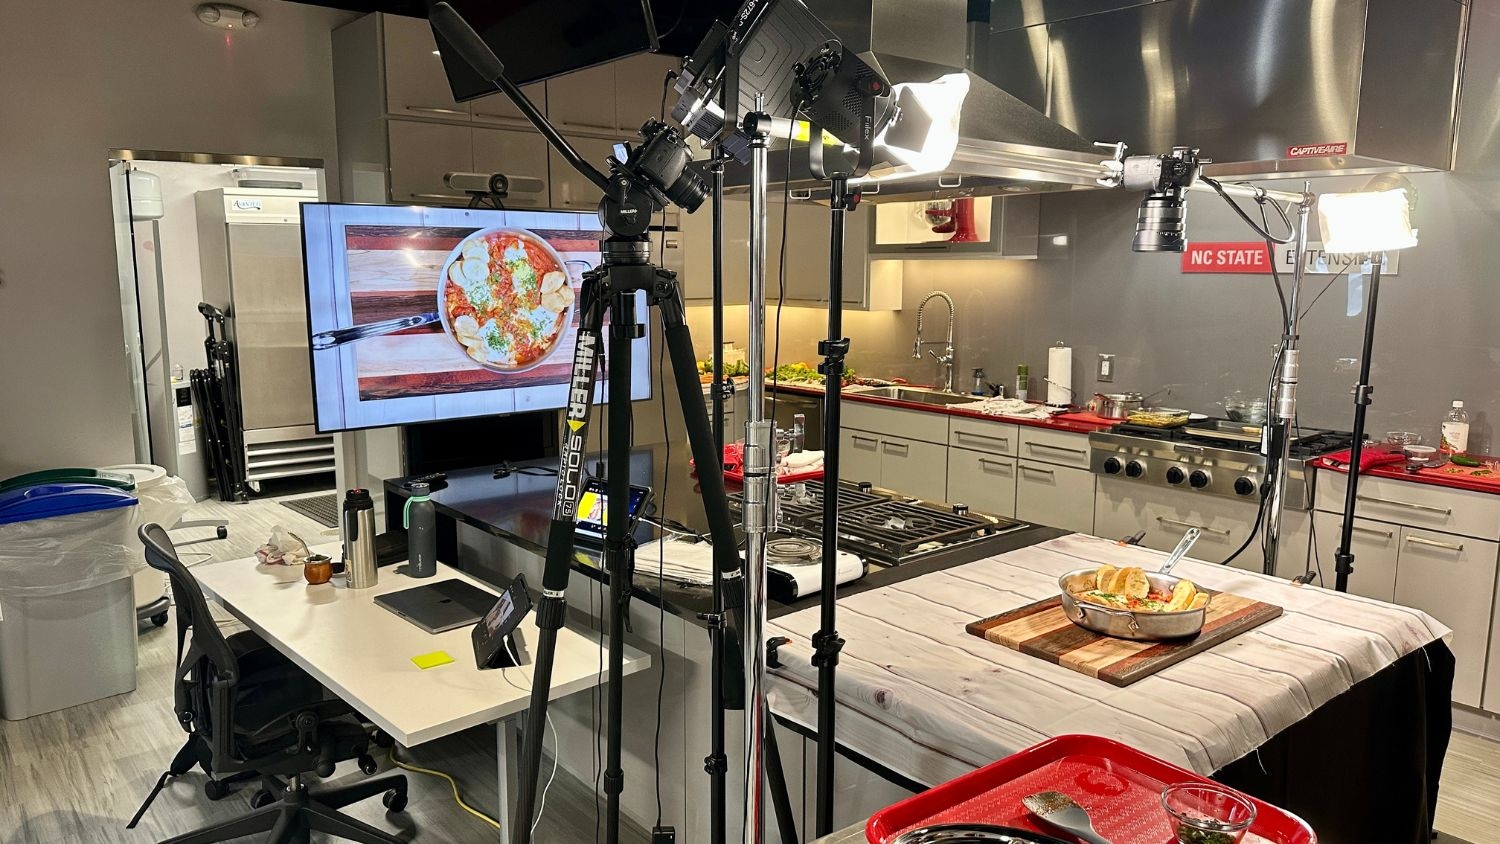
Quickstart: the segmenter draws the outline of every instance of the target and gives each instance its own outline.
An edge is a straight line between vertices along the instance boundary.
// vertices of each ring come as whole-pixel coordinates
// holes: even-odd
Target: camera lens
[[[1185,201],[1182,196],[1170,194],[1148,194],[1143,200],[1139,209],[1137,226],[1131,249],[1136,252],[1183,252],[1185,248]]]
[[[696,211],[704,201],[708,192],[708,188],[705,182],[695,169],[690,166],[683,169],[680,175],[665,191],[666,195],[676,204],[689,213]]]

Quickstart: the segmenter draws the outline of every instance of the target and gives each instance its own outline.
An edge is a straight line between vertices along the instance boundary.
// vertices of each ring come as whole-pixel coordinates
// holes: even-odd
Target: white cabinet
[[[388,124],[390,159],[390,201],[401,203],[459,202],[464,200],[463,194],[444,185],[444,176],[449,171],[473,171],[473,131],[469,126],[391,119]]]
[[[555,77],[546,81],[549,119],[565,134],[592,132],[615,136],[621,134],[616,118],[616,92],[615,69],[611,64],[603,64]],[[657,111],[653,108],[644,118]]]
[[[1023,459],[1017,462],[1015,504],[1015,517],[1024,521],[1092,535],[1095,527],[1094,510],[1095,477],[1089,470],[1072,468]]]
[[[1355,516],[1491,540],[1500,539],[1500,495],[1456,489],[1374,476],[1360,478]],[[1325,471],[1318,474],[1317,508],[1332,512],[1341,512],[1345,499],[1348,479],[1346,474]]]
[[[1489,651],[1482,705],[1485,710],[1492,712],[1500,712],[1500,614],[1496,614],[1491,629],[1491,647]],[[1495,607],[1500,607],[1500,578],[1497,578],[1497,589],[1492,606],[1492,614]]]
[[[469,106],[455,102],[429,25],[427,20],[399,15],[384,15],[380,18],[383,31],[383,52],[385,68],[386,109],[390,114],[467,121],[470,117]]]
[[[1020,447],[1019,454],[1022,458],[1087,470],[1089,466],[1089,443],[1086,435],[1023,426],[1019,426]]]
[[[691,302],[706,302],[712,300],[712,208],[706,202],[696,213],[680,215],[679,233],[684,244],[684,273],[678,278],[684,300]],[[748,302],[748,240],[749,210],[747,202],[729,199],[724,202],[724,277],[724,295],[726,304],[742,305]]]
[[[926,411],[912,410],[866,402],[846,400],[841,403],[842,423],[845,427],[903,439],[916,440],[937,444],[946,444],[948,440],[948,419],[945,415]]]
[[[1255,521],[1255,502],[1202,494],[1194,491],[1146,485],[1118,477],[1099,477],[1095,507],[1095,533],[1105,538],[1121,538],[1145,531],[1140,545],[1162,551],[1171,551],[1188,529],[1197,527],[1202,533],[1189,555],[1210,562],[1224,562],[1244,544]],[[1310,513],[1290,509],[1284,515],[1278,574],[1290,578],[1304,573],[1310,533]],[[1263,571],[1264,559],[1258,542],[1252,542],[1230,565],[1249,571]]]
[[[1016,509],[1016,487],[1017,461],[1013,458],[982,451],[949,447],[948,454],[947,501],[954,504],[967,504],[973,511],[1004,517],[1014,517]]]
[[[840,432],[840,477],[856,483],[865,482],[880,486],[881,464],[881,440],[878,434],[851,429],[846,426]]]
[[[537,132],[475,127],[472,131],[473,168],[476,172],[489,173],[500,172],[512,177],[524,177],[541,181],[540,190],[512,190],[503,202],[506,208],[548,208],[550,199],[548,144]]]
[[[615,127],[632,139],[646,120],[659,117],[661,112],[663,86],[666,73],[679,67],[681,61],[674,56],[646,53],[641,53],[613,62],[615,91],[614,102]],[[674,100],[670,93],[666,101],[669,115]]]
[[[881,439],[881,486],[908,495],[935,502],[945,501],[947,492],[947,446],[883,435]]]
[[[1006,456],[1016,456],[1019,445],[1019,426],[1012,424],[955,416],[950,418],[949,431],[949,447],[965,449]]]
[[[594,183],[579,173],[556,152],[549,147],[548,151],[551,180],[551,207],[559,209],[586,211],[596,211],[603,193]],[[607,157],[612,153],[615,140],[575,136],[567,138],[580,156],[603,171]],[[549,93],[549,100],[554,101]]]
[[[1453,701],[1475,707],[1481,703],[1496,577],[1497,543],[1402,526],[1395,594],[1396,603],[1424,610],[1455,631],[1451,645],[1457,663],[1453,691]]]
[[[1349,579],[1349,591],[1354,594],[1389,602],[1395,601],[1399,545],[1399,526],[1355,517],[1350,551],[1355,555],[1354,569]],[[1323,566],[1325,585],[1331,588],[1334,584],[1334,555],[1340,543],[1342,522],[1341,516],[1317,511],[1314,516],[1317,561]]]
[[[468,104],[472,121],[477,125],[496,126],[534,131],[531,123],[524,116],[516,105],[504,94],[499,92],[471,100]],[[544,115],[548,112],[546,90],[544,82],[521,87],[523,93]]]

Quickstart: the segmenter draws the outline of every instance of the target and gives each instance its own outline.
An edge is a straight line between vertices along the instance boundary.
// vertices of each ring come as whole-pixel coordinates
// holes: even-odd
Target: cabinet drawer
[[[1490,494],[1367,476],[1360,478],[1356,516],[1491,540],[1500,539],[1500,496]],[[1342,512],[1348,481],[1347,474],[1320,471],[1316,507],[1327,512]]]
[[[1015,506],[1017,462],[1014,458],[960,448],[949,448],[948,453],[948,479],[946,501],[955,504],[966,504],[974,511],[1002,517],[1015,517]]]
[[[1094,506],[1095,476],[1087,470],[1073,469],[1021,459],[1017,464],[1016,499],[1016,518],[1029,522],[1087,534],[1094,533]]]
[[[1453,700],[1460,704],[1480,706],[1489,644],[1490,620],[1495,587],[1497,543],[1405,527],[1399,530],[1400,542],[1395,599],[1396,603],[1424,610],[1454,631],[1451,645],[1457,664],[1453,688]]]
[[[389,138],[390,200],[395,203],[437,204],[467,204],[468,196],[445,185],[443,176],[450,171],[473,171],[473,129],[468,126],[392,119],[387,121]]]
[[[1354,594],[1389,602],[1395,601],[1399,539],[1398,526],[1355,517],[1350,550],[1355,554],[1354,569],[1349,580],[1349,591]],[[1317,511],[1314,516],[1317,561],[1323,565],[1325,585],[1331,588],[1334,584],[1334,555],[1340,543],[1342,519],[1339,515]]]
[[[961,448],[993,454],[1013,456],[1017,454],[1019,442],[1019,430],[1017,425],[957,417],[950,417],[949,436],[949,445],[956,448]]]
[[[881,436],[881,485],[898,492],[935,502],[945,501],[947,492],[947,446],[914,440]]]
[[[877,486],[881,485],[881,446],[880,437],[873,433],[845,428],[840,432],[840,479],[856,483],[868,482]]]
[[[1019,457],[1026,459],[1085,469],[1089,468],[1089,443],[1086,435],[1053,431],[1025,426],[1018,426],[1020,441]]]
[[[925,442],[946,445],[948,441],[948,416],[937,413],[901,409],[854,401],[846,401],[841,404],[842,424],[864,431],[871,431],[901,439],[919,440]]]
[[[513,177],[526,177],[540,182],[539,189],[512,190],[504,201],[506,208],[548,208],[550,203],[548,144],[540,135],[533,131],[516,131],[500,129],[472,128],[474,169],[481,173],[501,172]]]

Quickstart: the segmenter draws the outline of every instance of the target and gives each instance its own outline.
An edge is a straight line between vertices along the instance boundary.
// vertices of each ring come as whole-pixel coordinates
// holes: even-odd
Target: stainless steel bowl
[[[1072,593],[1091,590],[1097,567],[1073,570],[1063,575],[1058,580],[1063,609],[1069,620],[1082,627],[1112,637],[1146,641],[1184,638],[1197,635],[1205,624],[1207,606],[1194,610],[1154,613],[1112,608],[1075,599]],[[1170,592],[1183,578],[1151,572],[1145,572],[1153,591]],[[1088,578],[1089,588],[1083,588],[1084,578]]]

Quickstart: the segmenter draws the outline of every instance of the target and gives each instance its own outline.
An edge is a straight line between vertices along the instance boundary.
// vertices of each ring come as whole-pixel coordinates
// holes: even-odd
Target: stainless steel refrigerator
[[[228,327],[238,378],[247,483],[254,492],[265,479],[334,472],[334,438],[315,431],[305,302],[299,205],[318,199],[316,190],[225,188],[197,192],[196,199],[204,300],[229,314]]]

